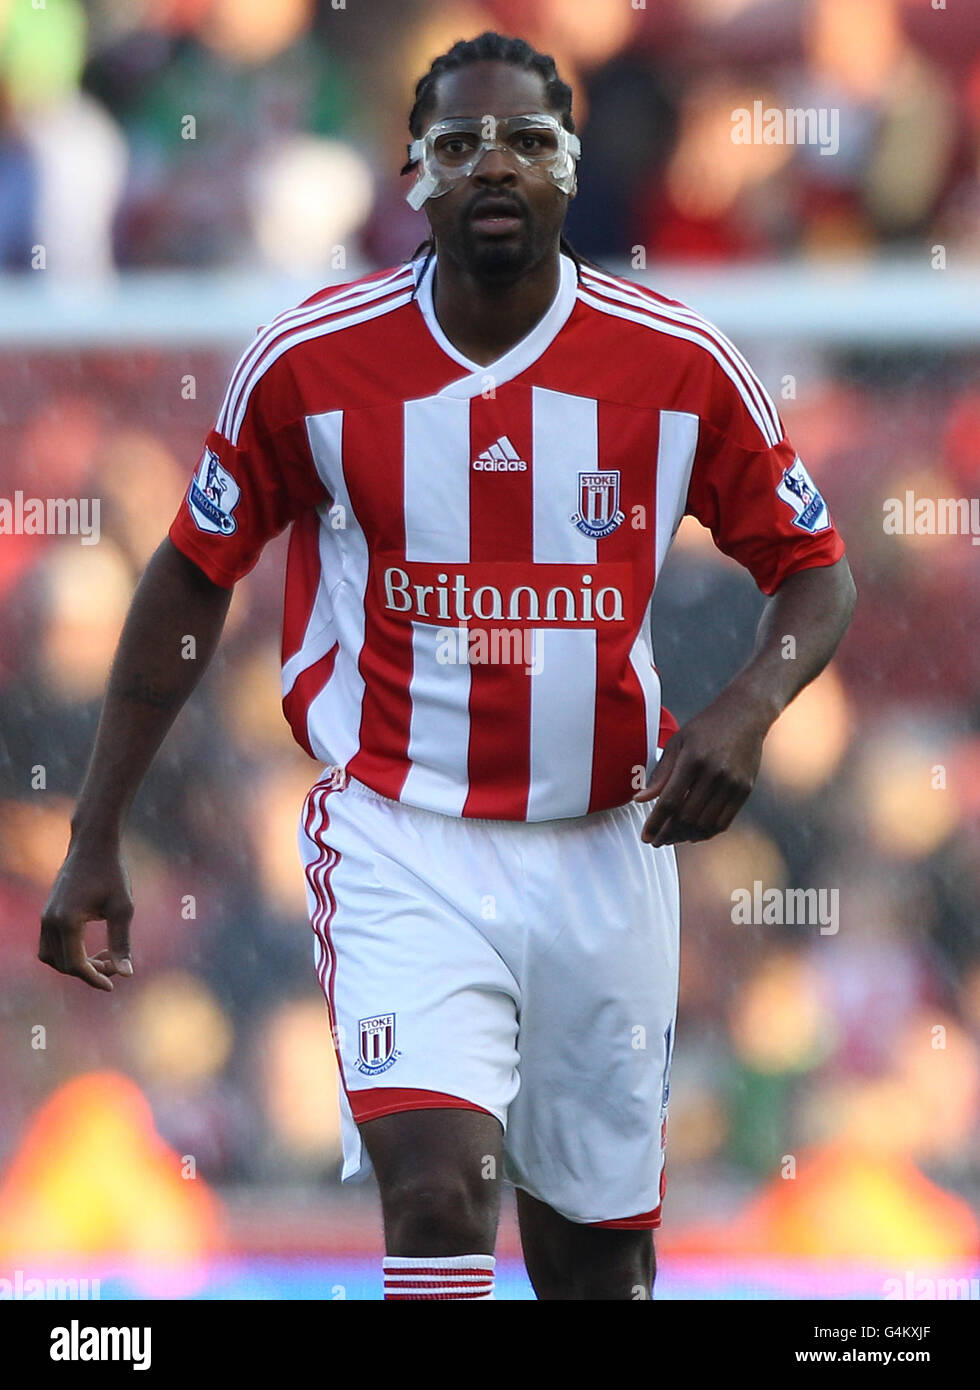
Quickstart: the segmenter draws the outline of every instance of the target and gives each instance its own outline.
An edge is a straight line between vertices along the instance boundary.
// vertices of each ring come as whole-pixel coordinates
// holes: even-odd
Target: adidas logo
[[[497,441],[479,455],[472,463],[473,471],[526,471],[527,463],[521,459],[507,436],[501,436]]]

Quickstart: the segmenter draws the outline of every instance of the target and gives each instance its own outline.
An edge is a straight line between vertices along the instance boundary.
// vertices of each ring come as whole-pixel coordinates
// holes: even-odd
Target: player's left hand
[[[752,791],[760,766],[763,743],[770,726],[770,720],[751,705],[723,696],[689,721],[668,742],[649,784],[633,798],[636,802],[657,801],[645,824],[641,839],[657,847],[684,842],[706,840],[726,830]]]

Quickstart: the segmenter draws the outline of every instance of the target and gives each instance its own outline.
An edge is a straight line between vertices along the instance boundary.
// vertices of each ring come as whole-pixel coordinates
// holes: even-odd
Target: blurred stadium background
[[[453,40],[497,27],[553,53],[573,88],[584,157],[567,231],[579,251],[694,305],[735,337],[776,398],[792,438],[828,495],[859,583],[859,612],[837,660],[773,730],[757,792],[728,835],[682,852],[683,957],[659,1297],[878,1297],[928,1278],[977,1278],[980,1084],[980,619],[979,552],[966,536],[886,535],[881,519],[887,497],[977,497],[980,480],[980,10],[919,0],[554,0],[319,0],[0,0],[0,496],[100,497],[102,540],[88,548],[75,537],[0,535],[0,1275],[101,1277],[103,1296],[380,1297],[380,1221],[373,1183],[340,1187],[335,1065],[316,981],[294,828],[315,768],[291,742],[277,702],[283,537],[236,593],[221,654],[168,741],[133,813],[126,851],[134,882],[136,978],[106,998],[36,963],[37,916],[62,858],[113,648],[138,575],[175,512],[235,360],[261,323],[321,285],[406,258],[426,233],[399,180],[414,81]],[[657,599],[658,658],[668,705],[683,720],[717,691],[748,651],[762,597],[695,524],[684,522]],[[840,890],[840,930],[732,925],[731,892],[754,883]],[[761,99],[766,107],[829,107],[840,112],[840,151],[731,143],[731,112]],[[500,1297],[528,1297],[508,1198],[501,1238]]]

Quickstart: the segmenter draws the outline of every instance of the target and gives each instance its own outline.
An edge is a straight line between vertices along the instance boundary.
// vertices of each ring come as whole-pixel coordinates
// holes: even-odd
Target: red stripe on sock
[[[441,1293],[428,1295],[424,1294],[413,1294],[385,1293],[385,1301],[404,1301],[408,1300],[425,1301],[450,1301],[461,1299],[481,1298],[487,1296],[484,1291],[475,1290],[451,1294]]]

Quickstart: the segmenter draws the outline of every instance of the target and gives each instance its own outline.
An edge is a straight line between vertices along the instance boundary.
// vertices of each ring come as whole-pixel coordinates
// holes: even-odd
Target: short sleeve
[[[771,399],[740,357],[714,370],[710,402],[701,423],[685,510],[709,529],[718,548],[749,570],[763,594],[772,595],[790,575],[802,569],[831,565],[844,556],[845,548],[824,498],[786,434]]]
[[[302,407],[286,363],[276,362],[253,381],[246,374],[249,358],[246,352],[233,373],[220,414],[206,438],[203,451],[180,508],[169,529],[169,539],[217,585],[229,588],[254,567],[265,545],[302,512],[328,499],[311,459]]]

